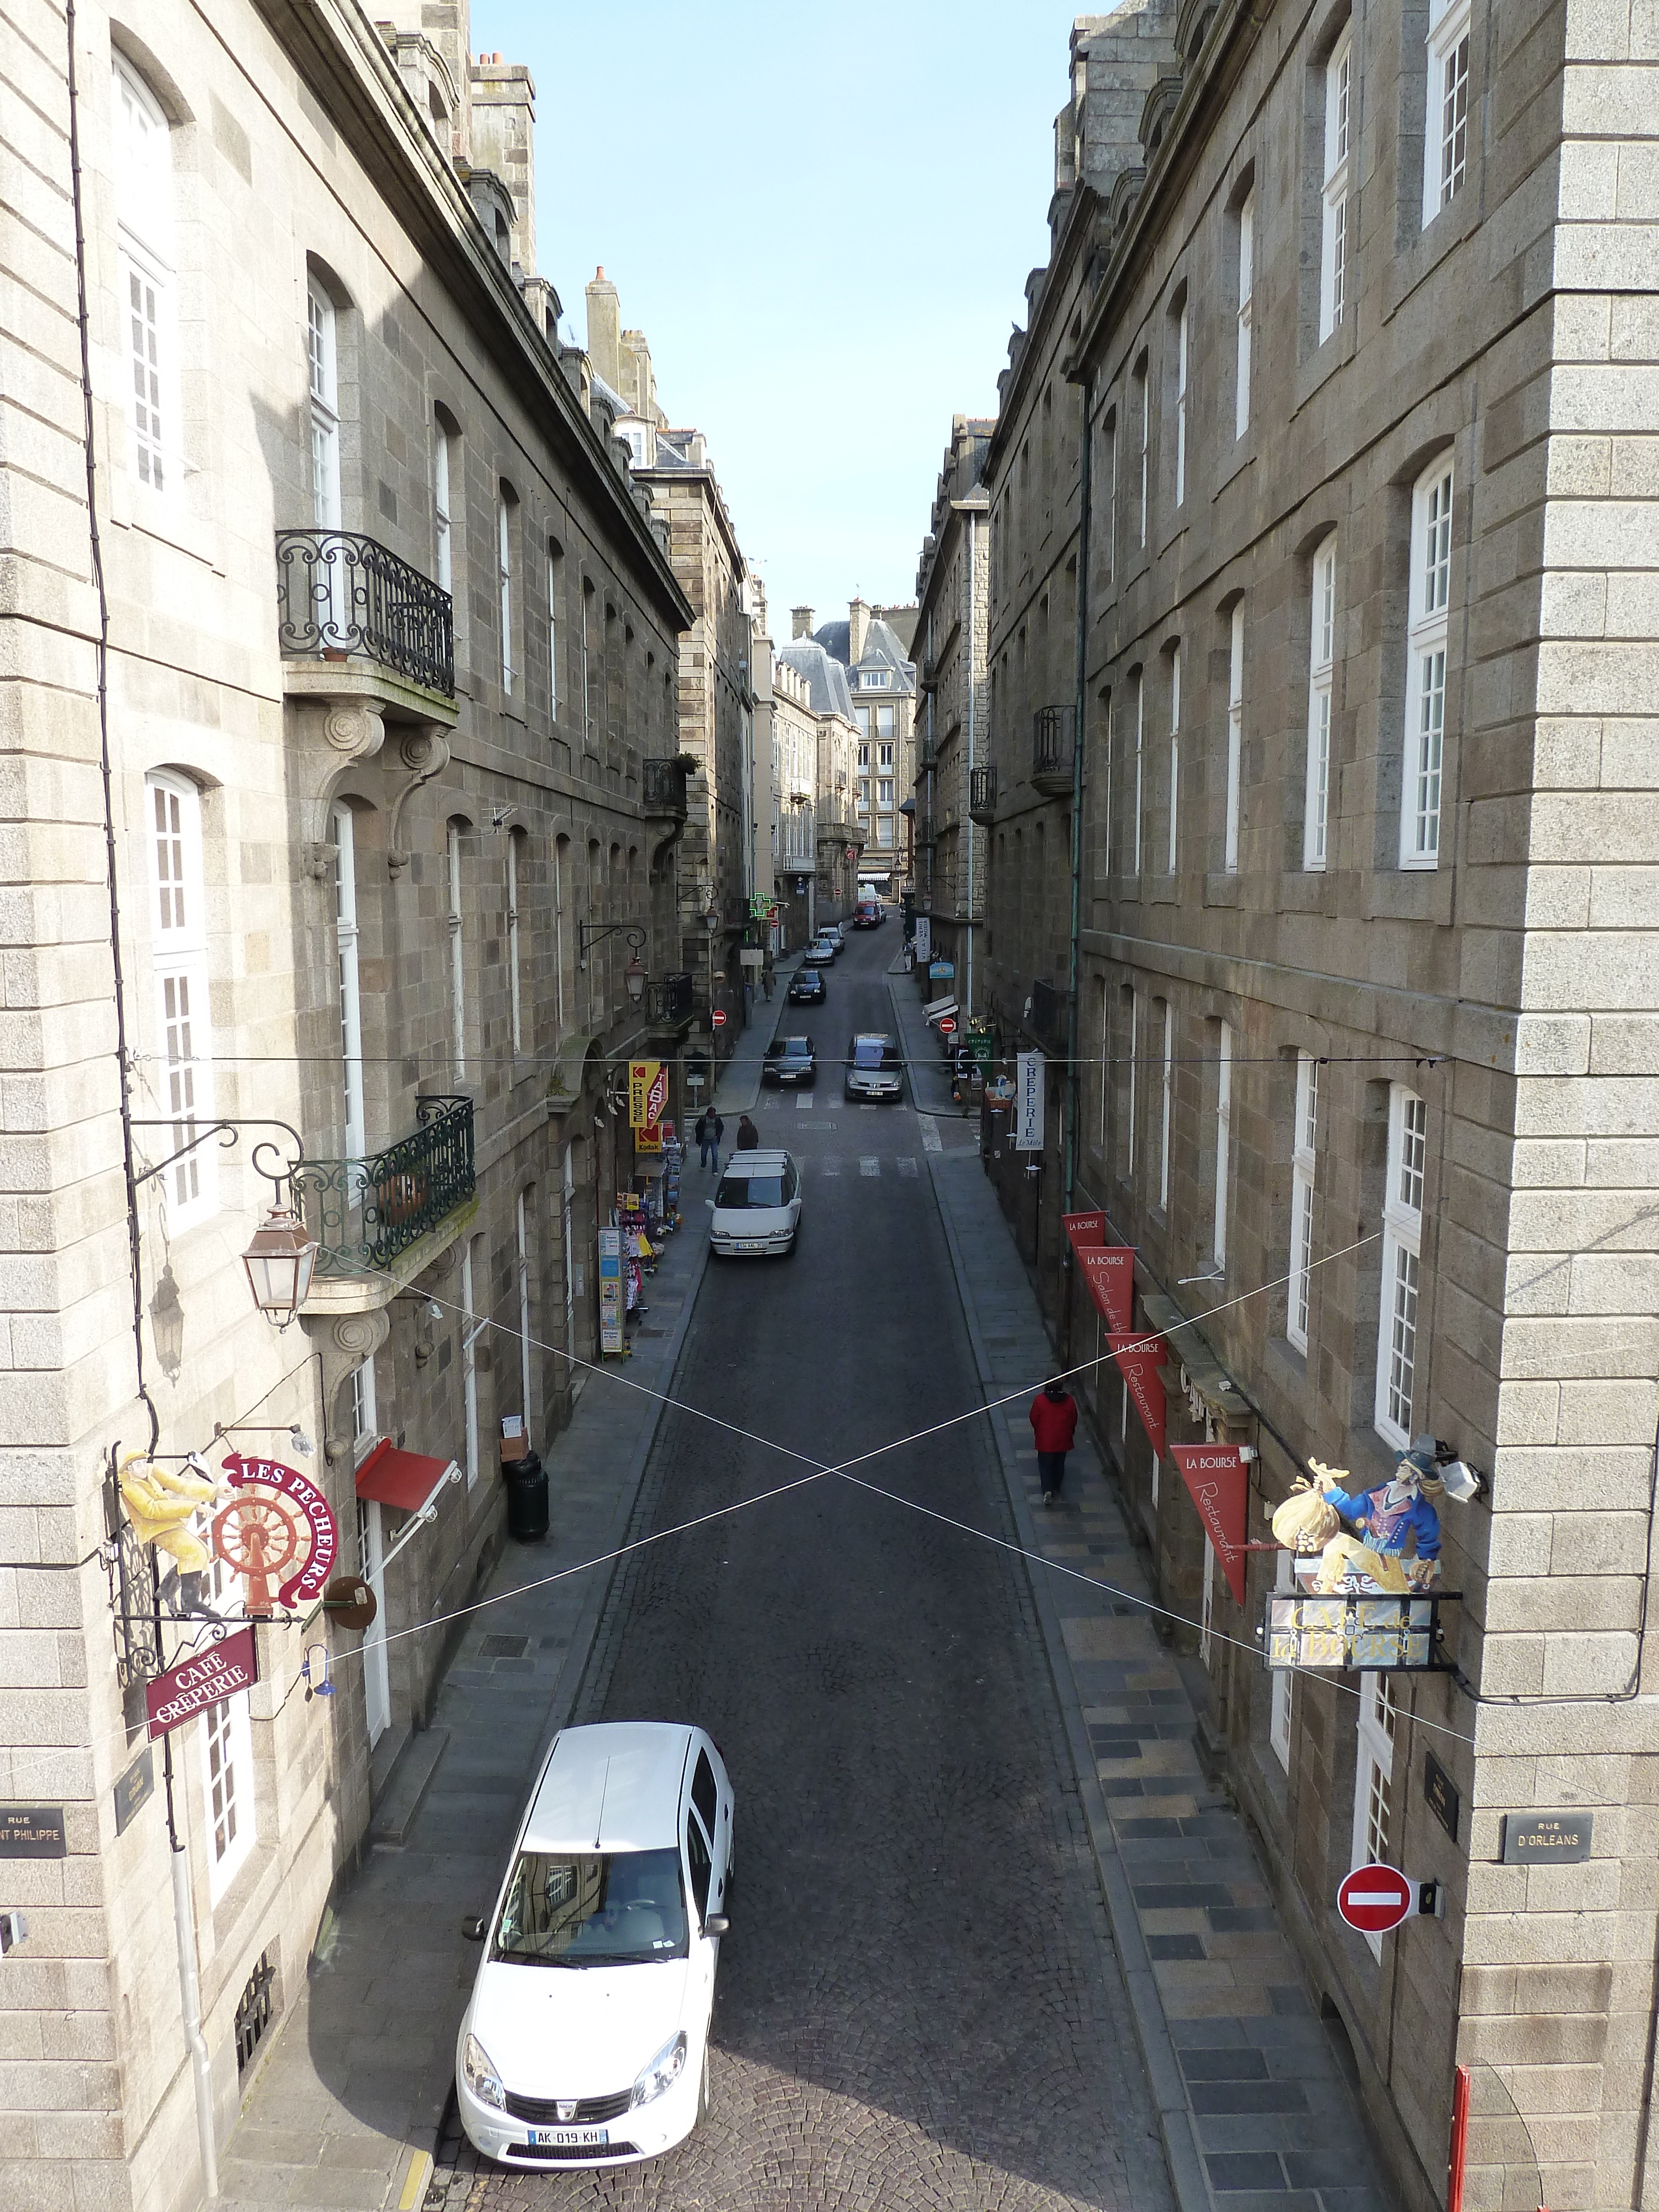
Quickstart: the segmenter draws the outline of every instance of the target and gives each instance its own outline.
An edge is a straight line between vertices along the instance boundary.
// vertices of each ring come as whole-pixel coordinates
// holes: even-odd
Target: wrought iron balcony
[[[1035,787],[1048,796],[1061,796],[1071,790],[1073,778],[1073,707],[1067,705],[1039,708],[1034,717],[1034,738],[1031,781]]]
[[[688,771],[677,757],[646,759],[641,764],[641,791],[644,811],[647,816],[684,819],[688,811]]]
[[[369,1158],[307,1160],[292,1178],[296,1201],[319,1248],[315,1270],[319,1276],[360,1274],[368,1270],[385,1270],[476,1194],[473,1103],[466,1097],[435,1096],[416,1100],[417,1130]]]
[[[1056,1054],[1065,1054],[1068,1041],[1068,995],[1046,978],[1035,980],[1032,984],[1029,1026],[1047,1049]]]
[[[976,767],[971,771],[969,812],[974,822],[988,826],[994,818],[998,793],[997,769],[994,764]]]
[[[670,1023],[690,1015],[694,1008],[695,981],[691,973],[684,971],[665,976],[656,988],[660,1001],[655,1011],[659,1018]]]
[[[314,659],[361,655],[432,691],[454,697],[453,623],[452,596],[373,538],[337,530],[280,530],[276,536],[280,652],[286,658]]]

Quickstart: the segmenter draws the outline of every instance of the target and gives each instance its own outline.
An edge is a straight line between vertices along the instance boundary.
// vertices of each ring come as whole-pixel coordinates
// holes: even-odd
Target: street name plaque
[[[1503,1863],[1508,1864],[1558,1864],[1581,1862],[1589,1857],[1594,1816],[1587,1811],[1526,1816],[1505,1814]]]

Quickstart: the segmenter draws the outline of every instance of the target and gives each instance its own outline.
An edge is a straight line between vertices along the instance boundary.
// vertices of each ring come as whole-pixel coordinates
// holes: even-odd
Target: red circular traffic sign
[[[953,1017],[946,1016],[941,1018],[938,1024],[940,1034],[944,1036],[953,1035],[957,1025]]]
[[[713,1011],[712,1018],[713,1026],[717,1030],[724,1027],[727,1021],[726,1010],[717,1008]]]
[[[1371,1863],[1356,1869],[1346,1876],[1339,1888],[1337,1901],[1340,1914],[1349,1925],[1366,1935],[1379,1935],[1395,1929],[1411,1915],[1414,1902],[1414,1887],[1399,1869],[1382,1863]]]

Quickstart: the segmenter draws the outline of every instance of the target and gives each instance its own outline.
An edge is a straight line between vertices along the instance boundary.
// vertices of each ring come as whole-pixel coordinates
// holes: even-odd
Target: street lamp
[[[630,1001],[636,1006],[642,1000],[647,973],[635,952],[624,969],[623,978]]]
[[[287,1327],[307,1297],[319,1248],[298,1217],[285,1205],[275,1204],[242,1255],[256,1307],[279,1328]]]

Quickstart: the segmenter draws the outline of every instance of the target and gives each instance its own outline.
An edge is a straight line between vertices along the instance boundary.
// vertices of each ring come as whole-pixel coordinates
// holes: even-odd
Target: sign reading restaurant
[[[209,1708],[252,1687],[258,1678],[254,1628],[251,1625],[201,1652],[190,1655],[145,1684],[145,1693],[149,1738],[157,1739]]]

